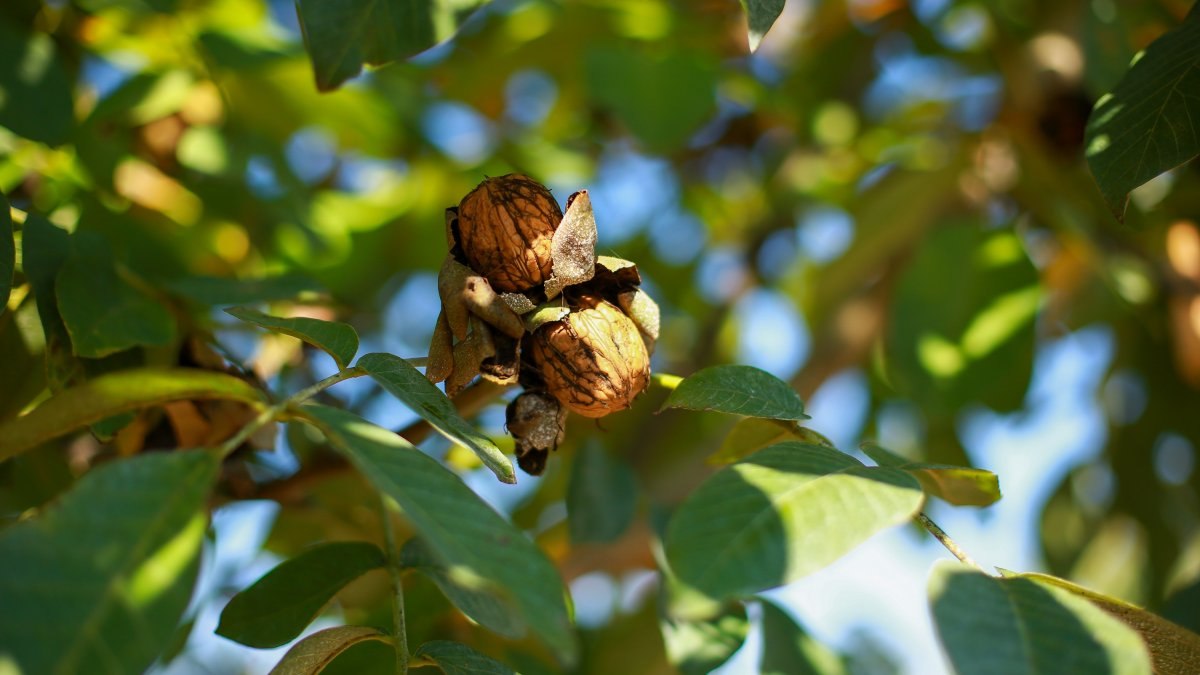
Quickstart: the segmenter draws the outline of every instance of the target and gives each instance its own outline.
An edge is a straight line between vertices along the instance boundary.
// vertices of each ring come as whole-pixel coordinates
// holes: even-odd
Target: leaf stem
[[[393,590],[392,608],[396,662],[395,672],[399,675],[407,675],[410,656],[407,642],[405,612],[399,550],[389,510],[383,493],[377,493],[388,561],[387,566]]]
[[[218,452],[222,457],[229,455],[252,435],[260,429],[274,421],[288,408],[308,400],[322,391],[342,381],[366,375],[366,372],[356,367],[352,367],[341,370],[337,373],[303,389],[296,393],[263,410],[257,417],[240,429],[238,433],[231,437],[219,447]]]
[[[917,514],[916,518],[919,523],[952,554],[963,563],[979,570],[984,571],[980,565],[975,561],[952,539],[933,521],[922,511]]]

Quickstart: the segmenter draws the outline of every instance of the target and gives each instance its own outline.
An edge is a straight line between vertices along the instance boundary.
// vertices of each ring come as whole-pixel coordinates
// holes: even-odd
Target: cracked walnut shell
[[[534,180],[520,174],[510,174],[495,178],[488,178],[463,198],[458,209],[457,238],[468,266],[488,279],[494,289],[503,292],[524,292],[539,286],[552,276],[552,241],[554,233],[562,220],[562,212],[549,190]]]
[[[529,355],[530,362],[548,392],[566,408],[585,417],[598,418],[629,407],[636,396],[646,388],[649,378],[649,359],[647,350],[636,324],[615,305],[593,296],[581,296],[567,316],[560,320],[544,324],[531,337]]]

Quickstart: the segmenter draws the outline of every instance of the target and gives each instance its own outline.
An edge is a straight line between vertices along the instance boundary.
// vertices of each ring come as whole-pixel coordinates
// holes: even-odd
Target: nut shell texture
[[[547,391],[568,409],[585,417],[598,418],[629,407],[636,396],[646,388],[649,378],[649,360],[647,351],[635,323],[613,304],[591,296],[584,296],[573,311],[563,319],[543,325],[532,336],[530,358]]]
[[[463,254],[470,268],[486,277],[495,289],[502,292],[524,292],[540,285],[552,274],[552,237],[562,218],[562,212],[549,190],[536,181],[519,174],[487,179],[468,194],[459,205],[458,239]]]

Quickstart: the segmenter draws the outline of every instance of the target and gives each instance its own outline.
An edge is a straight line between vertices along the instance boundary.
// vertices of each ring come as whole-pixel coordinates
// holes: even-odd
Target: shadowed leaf
[[[516,477],[510,460],[491,440],[479,432],[458,414],[450,400],[423,375],[405,360],[390,354],[373,353],[362,356],[357,364],[390,393],[408,406],[450,440],[463,445],[474,452],[480,459],[504,483],[516,483]]]
[[[719,412],[754,417],[789,420],[809,419],[804,412],[804,405],[798,394],[785,383],[767,372],[751,366],[739,365],[721,365],[703,369],[684,379],[672,392],[663,405],[661,409],[678,408]]]
[[[308,626],[335,594],[347,584],[367,572],[385,565],[385,557],[376,545],[364,542],[336,542],[319,545],[281,563],[253,584],[233,597],[222,612],[216,633],[245,645],[258,648],[271,648],[287,643],[296,637]]]
[[[929,582],[929,592],[936,626],[943,645],[956,671],[961,675],[1004,673],[1015,675],[1092,675],[1099,672],[1114,675],[1147,675],[1152,672],[1148,653],[1137,633],[1090,603],[1059,588],[1043,585],[1026,578],[995,578],[948,561],[944,561],[935,567]]]
[[[571,632],[564,597],[565,590],[559,573],[536,545],[486,504],[452,472],[393,433],[346,411],[310,404],[298,412],[323,431],[331,443],[380,491],[395,500],[437,557],[446,564],[460,583],[470,582],[509,601],[523,621],[546,642],[565,663],[574,661],[577,645]]]
[[[504,664],[478,652],[465,645],[453,641],[438,640],[424,643],[413,654],[414,658],[421,658],[432,662],[447,675],[513,675],[514,671]]]
[[[497,589],[483,586],[471,579],[458,579],[455,574],[421,538],[411,538],[403,547],[401,553],[401,566],[419,571],[429,577],[448,599],[464,614],[481,625],[507,638],[514,639],[521,637],[528,628],[525,623],[512,605],[512,600],[502,593],[497,593]]]
[[[359,74],[364,64],[377,65],[408,57],[434,45],[435,36],[429,0],[298,0],[297,7],[306,47],[310,55],[317,86],[322,91],[333,89]]]
[[[246,307],[225,308],[225,312],[241,320],[254,324],[272,331],[295,337],[324,351],[332,357],[340,369],[345,369],[353,360],[359,345],[359,338],[354,328],[348,324],[305,317],[286,318],[268,315]]]
[[[1098,100],[1089,119],[1086,134],[1086,155],[1089,166],[1110,210],[1117,219],[1123,221],[1130,191],[1162,173],[1200,155],[1200,65],[1200,4],[1193,7],[1181,26],[1157,39],[1136,56],[1131,66],[1112,91]]]
[[[117,675],[145,670],[170,643],[190,597],[207,523],[205,501],[218,473],[219,459],[214,453],[196,450],[149,454],[106,464],[85,475],[62,499],[38,517],[16,524],[0,534],[0,628],[5,656],[14,661],[19,673],[96,673]]]
[[[175,334],[175,322],[170,312],[165,306],[133,287],[118,274],[113,256],[104,237],[96,233],[78,232],[72,236],[70,253],[57,274],[56,293],[59,310],[70,337],[74,353],[81,357],[98,358],[138,346],[161,346],[170,343]]]
[[[1191,672],[1200,662],[1200,636],[1158,615],[1121,600],[1095,592],[1062,579],[1044,574],[1031,573],[1018,575],[1041,584],[1060,588],[1085,599],[1137,631],[1145,642],[1157,673],[1172,675]]]

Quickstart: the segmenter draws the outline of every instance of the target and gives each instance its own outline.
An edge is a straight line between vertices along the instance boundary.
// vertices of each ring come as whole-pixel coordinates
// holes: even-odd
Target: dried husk
[[[549,190],[536,181],[518,173],[485,180],[465,197],[459,205],[457,229],[458,243],[468,266],[488,279],[495,290],[503,292],[524,292],[542,285],[552,274],[552,241],[554,233],[562,220],[562,212]]]
[[[512,401],[506,409],[506,427],[514,439],[518,464],[527,474],[539,475],[543,472],[548,455],[564,440],[566,411],[555,398],[543,392],[532,391],[523,393]]]
[[[530,338],[529,357],[531,365],[549,393],[568,409],[586,417],[597,418],[629,407],[636,396],[644,390],[649,381],[649,356],[637,325],[616,306],[594,296],[582,296],[575,302],[571,312],[561,320],[547,323],[538,328]]]

